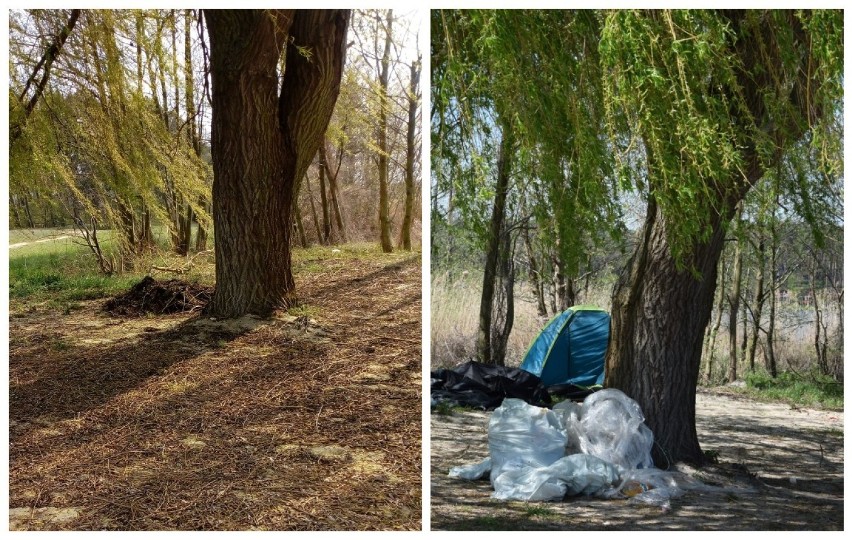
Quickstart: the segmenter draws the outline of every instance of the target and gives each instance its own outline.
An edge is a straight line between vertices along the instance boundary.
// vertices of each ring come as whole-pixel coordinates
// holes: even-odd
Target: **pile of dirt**
[[[183,312],[190,312],[202,309],[210,300],[213,292],[213,288],[196,284],[190,284],[176,279],[160,282],[147,275],[126,293],[108,300],[104,305],[103,310],[113,315],[126,316],[139,316],[150,313],[159,314],[165,314]]]

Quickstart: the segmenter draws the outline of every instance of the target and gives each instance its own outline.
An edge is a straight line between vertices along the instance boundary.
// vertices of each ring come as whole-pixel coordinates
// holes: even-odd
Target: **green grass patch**
[[[41,229],[9,229],[9,245],[27,242],[32,242],[44,239],[55,238],[74,233],[70,228],[45,228]]]
[[[843,409],[843,384],[830,377],[814,373],[797,374],[790,372],[782,372],[774,379],[764,372],[748,373],[745,377],[747,393],[759,397],[782,401],[796,405],[839,409]]]
[[[10,230],[10,244],[48,239],[9,250],[10,290],[10,301],[20,303],[47,303],[68,313],[79,307],[76,302],[113,296],[124,292],[150,272],[155,279],[164,280],[176,278],[187,282],[211,285],[215,283],[214,257],[211,253],[188,259],[176,255],[169,251],[165,238],[166,227],[156,227],[155,231],[161,250],[134,261],[135,270],[109,276],[102,274],[99,270],[94,256],[80,238],[59,238],[74,232],[59,229]],[[293,249],[293,270],[298,283],[299,275],[323,272],[338,263],[342,266],[357,260],[374,261],[389,264],[420,257],[419,251],[410,252],[398,251],[384,255],[377,243],[355,243],[335,246],[315,246],[305,249]],[[105,252],[110,253],[113,248],[113,231],[98,231],[98,237]],[[297,306],[290,314],[314,318],[319,315],[317,308],[310,306]],[[152,269],[155,267],[184,270],[180,273]]]
[[[527,516],[532,518],[535,517],[541,517],[546,518],[553,517],[557,514],[553,509],[543,505],[536,505],[526,504],[522,509],[523,513]]]
[[[317,307],[312,305],[304,304],[299,304],[294,306],[287,310],[287,314],[297,317],[306,317],[310,319],[315,319],[320,316],[321,310]]]
[[[62,252],[46,253],[10,258],[10,287],[9,292],[10,300],[52,301],[61,304],[65,304],[104,297],[126,289],[133,283],[139,279],[138,275],[107,276],[98,272],[95,262],[92,256],[80,251],[74,252]]]
[[[439,415],[444,416],[452,416],[456,407],[449,403],[444,401],[440,401],[442,402],[438,402],[432,412]]]

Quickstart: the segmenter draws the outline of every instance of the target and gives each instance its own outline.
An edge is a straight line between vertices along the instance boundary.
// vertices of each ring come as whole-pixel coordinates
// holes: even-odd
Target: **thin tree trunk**
[[[320,200],[322,212],[323,224],[323,234],[321,240],[322,244],[327,245],[330,243],[331,231],[331,224],[328,199],[326,192],[326,168],[324,147],[321,143],[319,150],[319,174]]]
[[[726,259],[721,257],[720,279],[718,301],[716,311],[716,319],[710,332],[708,345],[704,356],[707,357],[705,377],[708,382],[712,380],[712,373],[715,355],[716,340],[721,323],[723,313],[725,298]]]
[[[9,207],[13,217],[14,228],[22,228],[22,223],[20,215],[17,207],[18,205],[16,196],[10,196]]]
[[[544,296],[544,290],[541,277],[540,272],[533,249],[528,229],[524,228],[523,232],[524,240],[530,269],[529,273],[535,293],[537,308],[537,313],[539,317],[547,317],[547,311]]]
[[[739,347],[740,347],[739,356],[742,363],[741,365],[745,365],[748,341],[748,311],[745,299],[741,298],[741,326],[742,334]],[[746,276],[745,285],[747,289],[750,273]],[[753,373],[753,365],[751,370]]]
[[[499,365],[505,365],[508,341],[514,322],[514,271],[512,241],[511,234],[504,230],[501,234],[498,274],[502,289],[495,297],[492,311],[495,322],[492,326],[492,363]]]
[[[381,248],[383,252],[388,253],[393,251],[389,210],[388,175],[388,168],[387,119],[389,104],[389,98],[388,93],[390,54],[392,43],[392,10],[388,10],[386,20],[384,52],[381,59],[380,84],[380,101],[377,140],[378,152],[379,202],[379,220]]]
[[[302,218],[300,205],[296,202],[295,206],[296,228],[300,243],[300,247],[306,248],[308,244],[307,238],[304,230]]]
[[[43,92],[49,79],[51,69],[54,62],[59,55],[68,37],[74,28],[81,13],[81,9],[72,9],[68,21],[50,45],[34,68],[21,93],[18,97],[19,101],[24,102],[32,84],[36,84],[34,92],[24,107],[23,118],[15,120],[10,130],[10,147],[19,138],[27,121],[31,115]],[[36,78],[40,70],[43,70],[40,79],[35,83]]]
[[[816,286],[817,273],[816,254],[812,254],[809,279],[810,283],[810,291],[813,302],[815,331],[814,336],[814,345],[817,363],[821,375],[829,375],[827,359],[827,343],[826,326],[824,323],[819,301],[817,294],[818,290]]]
[[[339,235],[340,240],[343,244],[347,242],[347,237],[340,205],[339,200],[339,190],[337,180],[342,164],[344,154],[343,149],[343,142],[341,138],[341,144],[338,155],[338,160],[336,170],[332,173],[329,163],[325,159],[326,171],[326,175],[329,181],[329,188],[331,199],[331,203],[336,225]],[[328,155],[325,147],[327,142],[325,138],[321,146],[321,151]]]
[[[28,197],[24,196],[22,197],[24,210],[30,228],[33,229],[35,228],[35,225],[30,207]]]
[[[772,378],[777,378],[777,364],[775,356],[774,342],[774,338],[776,318],[776,308],[778,289],[777,270],[777,234],[775,224],[775,215],[773,210],[769,267],[770,269],[770,288],[769,319],[767,323],[765,357],[766,369]]]
[[[743,260],[742,245],[742,241],[737,237],[734,258],[734,266],[731,283],[731,290],[728,297],[729,315],[729,321],[728,325],[729,335],[729,360],[727,376],[728,382],[734,382],[737,378],[737,318],[739,314],[739,307],[742,277],[742,266]],[[735,221],[737,230],[739,234],[742,207],[740,205],[737,210]]]
[[[559,255],[558,244],[560,240],[557,240],[557,247],[556,254],[551,258],[554,271],[553,282],[557,305],[557,311],[562,312],[576,304],[576,293],[573,278],[569,277],[564,274],[564,265]]]
[[[405,186],[406,192],[402,230],[402,248],[408,251],[412,250],[411,241],[411,230],[413,218],[415,187],[414,189],[414,173],[416,116],[419,102],[418,97],[419,93],[418,86],[420,74],[420,60],[418,56],[418,60],[412,63],[408,102],[408,118],[406,146]]]
[[[495,190],[495,197],[490,224],[479,316],[479,325],[476,350],[477,356],[481,362],[490,364],[494,362],[491,347],[491,333],[492,311],[500,243],[500,233],[503,227],[505,208],[509,185],[509,178],[512,170],[514,138],[512,130],[508,122],[503,122],[502,127],[502,135],[498,157],[497,168],[497,180]]]
[[[308,198],[310,203],[313,221],[318,242],[322,244],[322,234],[319,220],[317,211],[315,205],[314,197],[311,189],[309,177],[310,176],[306,175],[305,180],[306,187],[308,194]]]
[[[755,361],[756,351],[760,338],[761,322],[764,304],[766,299],[765,284],[766,250],[762,231],[757,248],[758,256],[758,265],[754,296],[755,300],[755,308],[753,312],[752,338],[748,350],[748,361],[751,371],[755,372]]]

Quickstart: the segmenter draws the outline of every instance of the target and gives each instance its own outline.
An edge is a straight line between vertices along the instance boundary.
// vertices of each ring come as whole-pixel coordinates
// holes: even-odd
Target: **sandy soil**
[[[487,430],[488,412],[457,412],[452,416],[431,415],[431,524],[433,530],[475,530],[479,529],[550,530],[843,530],[843,412],[793,408],[786,404],[764,403],[718,392],[700,391],[697,402],[697,422],[702,448],[718,452],[720,464],[692,474],[729,485],[755,487],[757,493],[737,495],[691,493],[672,501],[670,510],[634,504],[629,501],[571,498],[559,503],[507,503],[490,499],[491,487],[487,480],[470,482],[449,478],[447,472],[451,466],[475,462],[487,456]]]

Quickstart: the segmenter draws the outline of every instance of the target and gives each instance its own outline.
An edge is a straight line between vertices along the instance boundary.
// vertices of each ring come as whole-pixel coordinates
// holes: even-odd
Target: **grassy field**
[[[10,245],[27,242],[27,245],[9,249],[10,300],[17,303],[34,304],[45,304],[67,310],[74,309],[78,302],[111,296],[124,291],[147,275],[160,279],[179,278],[187,282],[211,285],[215,282],[214,256],[212,252],[189,259],[177,255],[166,249],[165,229],[157,228],[154,233],[163,249],[134,261],[134,270],[109,276],[99,273],[93,254],[79,237],[73,236],[75,231],[55,229],[10,230]],[[296,248],[293,252],[294,273],[309,273],[322,270],[328,258],[342,261],[360,259],[403,260],[412,254],[400,251],[384,256],[376,243],[353,243],[339,246],[315,246],[304,249]],[[112,231],[99,231],[98,236],[104,250],[108,253],[113,249]],[[180,274],[156,268],[186,269]]]

